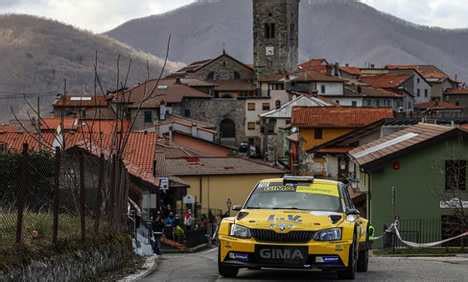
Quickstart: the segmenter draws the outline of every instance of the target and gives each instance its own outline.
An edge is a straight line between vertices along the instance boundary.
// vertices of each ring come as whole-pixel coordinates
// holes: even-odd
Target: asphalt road
[[[237,279],[226,279],[219,276],[217,272],[217,248],[204,252],[192,254],[165,255],[161,258],[158,270],[151,276],[142,281],[156,281],[160,282],[165,281],[334,281],[338,279],[334,273],[308,272],[302,271],[264,270],[260,271],[250,270],[241,270]],[[371,257],[368,273],[358,273],[356,281],[468,281],[468,259],[448,258],[402,258],[380,257]]]

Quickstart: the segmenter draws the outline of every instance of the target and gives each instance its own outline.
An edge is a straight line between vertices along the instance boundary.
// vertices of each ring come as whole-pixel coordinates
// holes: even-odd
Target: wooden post
[[[104,162],[105,162],[103,153],[102,155],[101,153],[99,161],[99,165],[97,195],[96,205],[95,218],[95,234],[99,234],[99,228],[101,215],[102,199],[102,194],[104,178]]]
[[[81,233],[81,240],[85,240],[86,225],[85,218],[85,202],[86,198],[85,191],[85,182],[84,161],[84,153],[80,151],[79,156],[79,160],[80,180],[80,213]]]
[[[26,191],[26,187],[24,187],[26,184],[26,165],[28,150],[28,144],[24,142],[22,149],[22,156],[18,168],[17,176],[16,199],[17,208],[16,241],[17,244],[21,244],[23,241],[23,217],[25,202],[25,195],[24,191]]]
[[[53,198],[53,232],[52,241],[55,246],[56,246],[58,239],[58,234],[59,214],[59,210],[60,184],[61,162],[61,151],[60,147],[56,147],[55,150],[55,178]]]

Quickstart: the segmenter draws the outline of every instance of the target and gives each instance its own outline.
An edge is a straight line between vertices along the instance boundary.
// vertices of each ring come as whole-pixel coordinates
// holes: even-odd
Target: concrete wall
[[[328,95],[343,95],[344,93],[344,84],[340,82],[317,82],[316,87],[317,90],[319,95],[327,96]],[[322,89],[323,86],[326,89]],[[322,90],[326,90],[323,93]]]

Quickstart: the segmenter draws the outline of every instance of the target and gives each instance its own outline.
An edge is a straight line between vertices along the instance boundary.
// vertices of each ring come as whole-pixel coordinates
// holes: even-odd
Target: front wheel
[[[356,239],[355,239],[353,243],[350,247],[349,254],[349,261],[348,265],[345,270],[338,272],[338,276],[340,279],[353,280],[354,280],[356,275],[355,274],[357,271],[358,251],[358,243]]]
[[[228,266],[221,262],[220,247],[218,247],[218,271],[221,276],[228,278],[234,278],[238,275],[239,269],[240,268],[229,266]]]
[[[369,256],[369,252],[368,250],[364,250],[360,252],[359,251],[359,256],[357,266],[357,271],[360,272],[368,272]]]

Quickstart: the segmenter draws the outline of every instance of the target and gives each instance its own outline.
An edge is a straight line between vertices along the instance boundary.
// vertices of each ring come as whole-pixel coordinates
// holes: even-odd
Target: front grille
[[[272,230],[256,229],[252,229],[251,232],[252,236],[258,241],[265,242],[283,242],[300,243],[304,243],[308,242],[312,240],[315,232],[311,231],[293,231],[286,233],[278,233]]]

